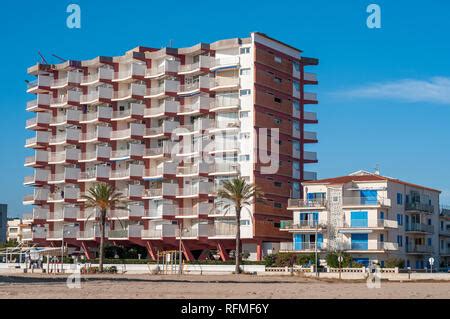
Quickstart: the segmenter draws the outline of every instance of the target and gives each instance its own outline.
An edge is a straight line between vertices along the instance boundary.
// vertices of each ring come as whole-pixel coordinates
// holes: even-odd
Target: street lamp
[[[181,275],[182,273],[182,237],[183,227],[181,218],[178,222],[179,230],[179,265],[178,274]]]

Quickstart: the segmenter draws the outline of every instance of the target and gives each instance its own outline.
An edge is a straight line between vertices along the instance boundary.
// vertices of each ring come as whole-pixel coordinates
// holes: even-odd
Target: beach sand
[[[450,298],[450,282],[381,282],[381,288],[369,289],[364,281],[342,282],[335,280],[319,280],[293,276],[207,275],[127,275],[82,275],[81,280],[81,288],[67,288],[67,275],[23,274],[8,275],[0,275],[0,298],[42,298],[47,299],[70,298],[98,299],[121,298],[147,298],[156,299],[160,298],[175,299],[220,298],[256,299],[277,298],[295,299],[310,298],[414,298],[420,299],[431,298]]]

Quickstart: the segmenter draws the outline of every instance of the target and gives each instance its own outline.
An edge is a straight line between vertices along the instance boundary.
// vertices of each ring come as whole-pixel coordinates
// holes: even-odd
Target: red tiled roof
[[[306,185],[317,184],[342,184],[351,182],[355,181],[356,182],[360,182],[383,181],[388,181],[414,187],[432,191],[441,192],[440,190],[435,189],[407,182],[401,180],[379,175],[373,174],[369,174],[365,175],[349,175],[341,176],[333,178],[322,179],[313,181],[307,181],[302,183]]]

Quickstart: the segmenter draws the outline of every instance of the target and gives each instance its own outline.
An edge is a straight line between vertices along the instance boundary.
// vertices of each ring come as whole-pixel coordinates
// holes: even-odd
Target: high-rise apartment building
[[[0,204],[0,243],[2,243],[6,241],[7,227],[7,204]]]
[[[441,209],[439,203],[440,191],[435,189],[364,171],[360,171],[346,176],[304,182],[304,199],[290,199],[289,208],[293,213],[293,221],[282,222],[281,229],[293,235],[292,242],[281,243],[281,250],[302,253],[309,253],[317,251],[322,258],[330,251],[343,251],[349,253],[355,261],[368,266],[374,262],[384,266],[388,260],[402,260],[405,267],[416,269],[430,268],[429,257],[435,258],[434,267],[448,263],[443,252],[447,252],[445,239],[448,238],[448,210]]]
[[[316,152],[305,151],[305,145],[317,142],[316,132],[306,131],[306,125],[318,123],[313,104],[317,104],[316,95],[308,90],[309,85],[317,84],[316,74],[306,72],[306,68],[318,64],[318,59],[303,57],[300,50],[260,33],[251,33],[251,37],[222,40],[209,44],[201,43],[191,47],[158,49],[138,47],[118,57],[99,57],[86,61],[68,61],[58,64],[37,64],[27,71],[37,78],[28,84],[28,93],[35,94],[35,99],[27,103],[27,110],[34,115],[25,125],[35,135],[26,141],[26,147],[34,150],[34,154],[26,159],[25,166],[34,168],[34,173],[25,179],[25,184],[33,187],[32,194],[25,197],[24,203],[32,205],[32,214],[23,217],[31,226],[24,234],[24,240],[57,245],[63,241],[89,255],[97,245],[99,234],[94,211],[84,208],[81,197],[94,183],[105,182],[113,185],[129,199],[128,210],[112,209],[108,222],[107,240],[120,244],[135,244],[145,246],[152,258],[157,250],[176,249],[181,236],[185,258],[199,258],[204,250],[216,250],[224,260],[234,247],[236,226],[232,212],[226,212],[217,204],[216,191],[226,179],[241,176],[261,187],[267,199],[264,203],[256,203],[243,213],[240,224],[244,250],[256,259],[289,238],[289,234],[279,231],[279,221],[289,217],[287,209],[288,198],[301,195],[301,181],[315,179],[316,174],[305,169],[306,165],[317,162]]]

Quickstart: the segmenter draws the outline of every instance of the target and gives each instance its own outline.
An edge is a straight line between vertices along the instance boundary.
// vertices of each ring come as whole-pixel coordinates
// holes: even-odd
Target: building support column
[[[190,250],[188,246],[185,242],[182,242],[181,245],[182,245],[182,249],[184,256],[187,261],[194,261],[195,259]]]
[[[92,258],[92,256],[89,250],[89,248],[84,241],[81,241],[81,246],[83,249],[85,257],[89,260],[93,259]]]
[[[157,257],[155,252],[155,248],[151,242],[150,241],[146,241],[145,246],[148,254],[148,258],[153,261],[157,260]]]
[[[262,241],[257,241],[256,246],[256,259],[257,261],[261,261],[263,256],[262,245]]]

